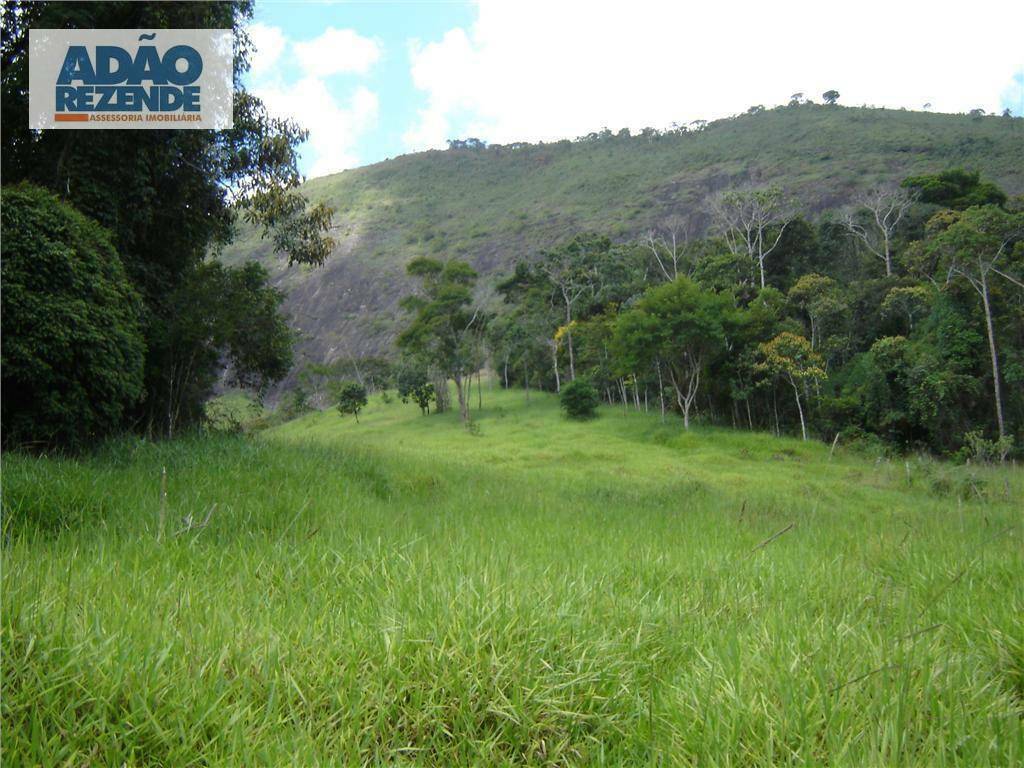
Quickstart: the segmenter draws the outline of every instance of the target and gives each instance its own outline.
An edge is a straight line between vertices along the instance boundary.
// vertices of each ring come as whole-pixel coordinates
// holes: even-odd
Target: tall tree
[[[903,218],[915,200],[915,194],[904,188],[896,187],[876,187],[858,196],[854,207],[846,210],[843,215],[842,222],[850,234],[866,247],[870,253],[883,261],[887,277],[893,273],[893,262],[892,245],[894,236]]]
[[[814,351],[806,338],[789,332],[783,332],[768,342],[760,345],[761,360],[756,365],[757,370],[770,377],[780,377],[786,380],[792,387],[799,415],[803,440],[807,441],[807,427],[801,399],[801,391],[809,383],[826,379],[822,358]]]
[[[682,275],[691,276],[693,265],[689,257],[690,222],[673,216],[660,230],[651,229],[643,239],[643,245],[650,252],[660,276],[669,283]]]
[[[599,236],[579,235],[567,244],[544,252],[537,264],[537,269],[550,281],[553,303],[562,309],[564,321],[562,325],[568,356],[570,381],[575,379],[575,359],[572,332],[572,324],[581,306],[596,291],[598,273],[596,262],[599,255],[608,251],[610,244],[609,239]]]
[[[463,424],[468,422],[467,378],[477,367],[479,348],[479,337],[485,330],[485,315],[482,309],[473,305],[472,290],[478,275],[466,262],[454,259],[446,262],[419,256],[408,263],[407,273],[421,280],[421,293],[403,298],[402,307],[413,315],[412,323],[398,336],[397,344],[403,351],[429,358],[455,385]]]
[[[945,287],[956,281],[963,281],[973,289],[981,299],[991,363],[993,392],[999,440],[1003,442],[1006,432],[997,339],[994,324],[993,281],[1003,280],[1015,290],[1024,290],[1024,212],[1009,213],[994,205],[967,208],[962,212],[943,212],[934,217],[929,226],[933,233],[924,247],[924,254],[932,259],[937,274]]]
[[[833,326],[832,331],[837,331],[843,317],[847,310],[840,294],[836,281],[831,278],[811,273],[802,276],[791,288],[787,295],[791,303],[806,315],[810,331],[810,341],[812,349],[819,350],[830,334],[829,324]]]
[[[189,368],[191,348],[175,348],[172,341],[189,336],[178,324],[191,322],[175,312],[175,296],[181,287],[198,279],[201,264],[232,239],[239,217],[260,229],[291,262],[321,264],[330,252],[331,210],[323,205],[309,205],[297,188],[302,181],[295,149],[308,135],[294,122],[273,118],[259,100],[245,90],[242,80],[252,48],[245,28],[252,15],[251,1],[231,2],[81,2],[6,2],[3,7],[0,85],[3,121],[0,173],[7,184],[24,179],[53,191],[75,208],[108,229],[127,274],[144,301],[145,395],[135,419],[150,426],[163,423],[174,393],[167,388],[168,370]],[[234,30],[234,127],[228,130],[30,130],[28,126],[28,49],[30,28],[226,28]],[[201,414],[193,402],[187,411]],[[199,396],[201,387],[188,387]]]
[[[778,245],[786,228],[793,215],[785,198],[778,187],[743,189],[725,191],[711,200],[711,214],[733,255],[745,255],[756,263],[759,271],[761,289],[766,286],[766,261]]]
[[[635,307],[620,316],[615,331],[615,345],[620,363],[626,373],[649,369],[660,364],[664,364],[687,430],[705,369],[713,357],[726,349],[726,324],[733,311],[730,297],[703,290],[688,278],[679,278],[673,282],[651,289],[636,303]]]

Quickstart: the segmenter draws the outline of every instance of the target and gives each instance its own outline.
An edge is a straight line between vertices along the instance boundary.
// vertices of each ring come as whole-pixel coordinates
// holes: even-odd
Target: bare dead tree
[[[882,186],[870,189],[856,199],[855,206],[844,211],[841,220],[848,232],[862,242],[869,252],[884,262],[887,276],[892,276],[892,240],[901,221],[915,200],[915,196],[903,188]],[[868,225],[861,224],[861,219],[867,219]]]
[[[681,267],[685,267],[682,273],[686,274],[690,273],[687,249],[690,238],[690,221],[673,217],[667,221],[661,231],[652,229],[648,231],[643,241],[645,246],[650,250],[659,269],[666,280],[672,282],[681,275]]]
[[[569,381],[575,380],[575,360],[572,330],[576,305],[582,299],[594,291],[598,276],[593,269],[574,262],[571,255],[564,252],[555,253],[539,263],[539,269],[548,279],[554,288],[552,296],[552,306],[560,305],[565,321],[564,325],[569,366]],[[554,352],[557,362],[557,346]]]
[[[794,217],[791,207],[779,188],[773,187],[728,190],[711,199],[710,211],[731,252],[736,256],[746,256],[758,264],[761,288],[766,286],[765,262],[778,245],[788,224]]]

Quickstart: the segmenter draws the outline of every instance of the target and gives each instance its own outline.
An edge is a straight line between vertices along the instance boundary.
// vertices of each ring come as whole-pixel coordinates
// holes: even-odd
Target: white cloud
[[[247,28],[255,50],[250,59],[251,67],[250,71],[254,77],[259,77],[270,73],[274,68],[285,48],[286,39],[281,29],[261,23],[253,23]]]
[[[265,103],[270,113],[278,117],[290,118],[309,131],[309,139],[302,152],[307,158],[312,154],[312,163],[306,175],[319,176],[340,171],[360,164],[355,148],[360,138],[378,123],[379,99],[374,92],[362,85],[358,86],[343,100],[336,95],[336,86],[327,86],[326,77],[344,72],[365,74],[381,55],[380,45],[349,30],[327,29],[320,37],[304,42],[291,41],[279,28],[256,23],[250,26],[249,31],[257,51],[253,57],[249,90]],[[276,65],[283,57],[291,56],[301,69],[297,79],[286,79],[284,70]]]
[[[377,123],[380,102],[376,94],[362,86],[356,88],[347,104],[342,104],[331,94],[323,80],[313,77],[306,77],[294,83],[254,87],[254,93],[265,102],[272,113],[278,116],[292,118],[309,131],[309,147],[316,157],[309,171],[308,176],[318,176],[336,172],[359,165],[354,148],[360,136]]]
[[[1024,6],[996,0],[975,0],[969,13],[946,14],[932,3],[867,0],[854,6],[815,2],[761,3],[548,3],[541,7],[498,0],[479,0],[479,18],[470,30],[452,29],[438,42],[410,44],[411,75],[416,86],[427,94],[427,104],[403,138],[410,149],[441,146],[467,118],[485,139],[496,142],[549,140],[580,135],[603,127],[636,129],[728,116],[755,104],[775,105],[799,91],[820,102],[821,92],[834,88],[841,92],[840,104],[919,108],[929,101],[934,111],[967,111],[978,106],[995,112],[1009,76],[1024,65],[1018,32],[1024,25]]]
[[[309,41],[294,43],[294,51],[301,67],[308,76],[325,77],[340,73],[356,73],[365,74],[380,58],[382,50],[380,44],[374,40],[360,35],[353,30],[329,27],[318,37]]]

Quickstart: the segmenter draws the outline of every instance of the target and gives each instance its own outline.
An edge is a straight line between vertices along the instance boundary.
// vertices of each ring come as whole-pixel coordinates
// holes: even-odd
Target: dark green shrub
[[[570,418],[579,419],[586,419],[595,417],[599,399],[598,390],[586,380],[578,379],[563,386],[560,395],[560,403],[562,408]]]
[[[419,406],[423,415],[428,415],[431,402],[435,400],[435,389],[426,372],[418,368],[400,369],[397,379],[397,391],[402,403],[414,402]]]
[[[145,349],[140,327],[141,303],[105,230],[47,191],[26,184],[2,189],[2,225],[0,229],[0,280],[2,284],[2,427],[4,444],[76,450],[123,427],[125,411],[139,400],[143,390],[143,364]]]
[[[336,395],[338,402],[337,407],[340,413],[344,415],[354,415],[358,424],[358,412],[367,405],[367,393],[365,387],[355,382],[349,381],[339,383],[336,391]]]

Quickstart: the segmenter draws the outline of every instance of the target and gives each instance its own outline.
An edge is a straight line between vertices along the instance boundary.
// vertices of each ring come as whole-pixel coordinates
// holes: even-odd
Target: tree
[[[435,398],[435,389],[426,371],[417,365],[400,369],[397,378],[397,387],[399,396],[404,404],[411,400],[419,406],[424,416],[429,414],[430,404]]]
[[[735,255],[745,255],[757,264],[760,275],[760,285],[763,289],[766,285],[765,263],[780,241],[787,225],[793,216],[781,191],[776,187],[768,187],[727,191],[714,197],[711,202],[711,213],[731,252]]]
[[[210,395],[221,376],[233,385],[253,390],[260,399],[269,386],[285,378],[291,366],[293,334],[280,311],[284,293],[268,285],[269,275],[264,267],[252,261],[237,267],[227,267],[216,261],[208,261],[198,266],[166,299],[166,306],[175,319],[163,335],[152,339],[147,363],[156,369],[151,374],[156,381],[163,412],[150,415],[149,427],[169,438],[174,436],[182,425],[193,423],[202,416],[202,404]]]
[[[503,337],[511,354],[510,363],[520,370],[528,399],[531,380],[536,376],[542,384],[546,378],[544,372],[550,370],[555,391],[560,389],[557,351],[553,338],[563,315],[552,301],[553,295],[551,283],[533,264],[518,261],[512,275],[500,281],[495,288],[502,297],[507,312],[499,318],[495,332]]]
[[[822,96],[823,100],[829,105],[835,105],[840,97],[840,93],[836,90],[832,89],[823,93]]]
[[[963,281],[973,289],[981,299],[991,363],[994,399],[999,440],[1003,442],[1006,434],[998,349],[994,323],[992,282],[1001,278],[1017,289],[1024,289],[1024,245],[1024,212],[1008,213],[993,204],[968,208],[961,213],[940,214],[933,218],[933,233],[925,247],[925,253],[933,256],[940,275],[944,274],[944,285],[948,286],[957,281]]]
[[[174,338],[189,338],[189,330],[176,327],[192,321],[177,314],[170,297],[203,274],[202,265],[233,238],[238,222],[244,221],[270,239],[275,250],[297,263],[320,265],[331,251],[331,210],[323,205],[310,205],[298,188],[302,181],[295,150],[308,136],[296,123],[271,117],[262,103],[244,89],[243,80],[252,46],[245,31],[252,14],[251,1],[225,3],[102,2],[62,3],[7,2],[3,7],[3,34],[0,46],[3,126],[0,173],[7,184],[25,180],[56,192],[79,211],[108,229],[128,277],[144,302],[145,395],[133,410],[124,412],[125,420],[143,428],[164,423],[169,408],[168,371],[192,367],[191,350],[168,346]],[[221,131],[170,130],[98,131],[28,129],[29,28],[225,28],[234,29],[234,128]],[[201,403],[188,403],[182,412],[201,417]],[[215,358],[205,375],[217,376],[219,363]]]
[[[468,403],[464,378],[476,369],[479,343],[478,337],[484,332],[486,318],[481,308],[473,306],[472,291],[478,274],[465,262],[454,259],[444,263],[425,257],[418,257],[408,263],[407,273],[421,279],[422,289],[420,294],[406,297],[400,305],[414,316],[412,322],[398,337],[397,344],[403,351],[432,360],[446,379],[451,378],[455,383],[463,424],[468,423]]]
[[[693,266],[688,250],[690,229],[689,222],[673,217],[665,225],[662,231],[650,230],[644,238],[643,244],[650,252],[658,269],[665,281],[673,281],[682,274],[691,275]]]
[[[881,305],[882,315],[888,317],[897,315],[906,316],[908,333],[913,332],[915,319],[926,313],[929,307],[932,292],[925,286],[919,285],[912,286],[899,286],[894,288],[887,293]]]
[[[800,394],[800,390],[810,382],[824,380],[826,376],[821,357],[812,348],[807,339],[789,332],[782,332],[768,342],[761,344],[759,348],[761,359],[755,366],[756,370],[769,377],[781,377],[788,381],[793,389],[800,420],[803,440],[807,441],[807,429]]]
[[[537,267],[551,284],[553,302],[559,305],[564,313],[564,323],[561,327],[565,329],[569,366],[570,380],[575,379],[575,361],[571,328],[579,304],[595,291],[597,272],[595,266],[596,256],[602,252],[607,252],[611,242],[606,238],[595,236],[579,235],[565,245],[543,253]]]
[[[614,340],[617,360],[624,373],[651,369],[658,364],[665,367],[684,421],[684,428],[689,429],[690,415],[700,387],[702,375],[711,358],[726,348],[726,327],[734,310],[729,297],[703,290],[686,277],[651,289],[643,295],[633,308],[621,314],[616,324]]]
[[[844,314],[846,309],[839,295],[836,281],[831,278],[812,273],[802,276],[789,291],[788,295],[790,302],[801,309],[807,316],[811,333],[810,341],[812,349],[818,350],[827,336],[823,326],[830,322],[837,323]]]
[[[960,168],[955,168],[932,174],[909,177],[902,182],[903,187],[915,193],[921,202],[958,210],[963,210],[969,207],[988,205],[1005,206],[1008,196],[994,184],[981,180],[979,172],[970,172]]]
[[[3,236],[0,240],[0,271],[3,293],[0,312],[3,331],[2,360],[2,427],[4,444],[79,449],[123,427],[124,415],[143,395],[143,342],[141,324],[142,305],[105,230],[44,189],[25,185],[4,188],[0,194]]]
[[[336,392],[338,412],[344,415],[354,415],[356,422],[359,422],[358,416],[361,409],[367,405],[367,393],[365,387],[355,381],[346,381],[339,384]]]
[[[888,187],[875,187],[858,197],[855,208],[847,209],[843,214],[842,222],[850,234],[857,238],[873,255],[883,261],[887,276],[891,276],[893,263],[892,252],[892,241],[901,221],[915,200],[915,195],[904,188]],[[861,222],[866,218],[868,222],[866,225]]]
[[[566,413],[569,418],[582,420],[596,417],[599,400],[597,389],[590,383],[581,378],[568,383],[563,387],[559,397],[561,407]]]

